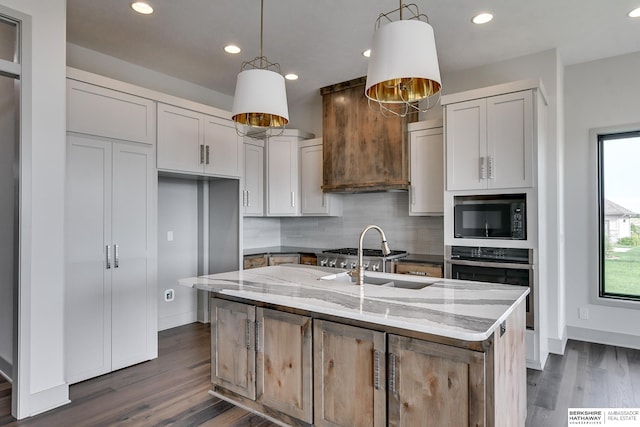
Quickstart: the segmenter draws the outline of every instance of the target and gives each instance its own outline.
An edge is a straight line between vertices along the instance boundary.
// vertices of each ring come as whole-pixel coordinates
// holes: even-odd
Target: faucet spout
[[[364,237],[367,231],[373,229],[377,230],[381,237],[382,242],[381,247],[383,255],[389,255],[391,251],[390,251],[384,231],[380,227],[376,225],[367,225],[362,231],[359,238],[358,252],[357,271],[357,276],[356,285],[364,285],[364,272],[365,270],[363,264],[363,243]]]

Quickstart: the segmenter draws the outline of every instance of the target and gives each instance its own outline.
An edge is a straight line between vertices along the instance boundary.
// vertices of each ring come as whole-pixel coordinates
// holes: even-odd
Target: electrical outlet
[[[173,289],[168,289],[164,291],[164,300],[167,302],[173,301],[174,299],[175,294]]]
[[[579,318],[582,319],[589,319],[589,312],[588,307],[580,307],[579,310]]]
[[[167,231],[167,241],[169,241],[169,242],[173,241],[174,237],[174,235],[173,231]]]

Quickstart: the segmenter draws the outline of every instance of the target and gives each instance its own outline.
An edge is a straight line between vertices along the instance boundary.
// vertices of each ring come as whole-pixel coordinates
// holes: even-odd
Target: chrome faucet
[[[372,229],[376,229],[379,233],[381,237],[382,241],[381,246],[382,252],[384,256],[389,255],[391,251],[390,250],[383,230],[379,226],[373,225],[367,225],[362,231],[359,238],[358,253],[358,260],[356,269],[357,271],[357,276],[356,285],[364,285],[364,273],[365,269],[363,265],[363,240],[365,235],[368,230]]]

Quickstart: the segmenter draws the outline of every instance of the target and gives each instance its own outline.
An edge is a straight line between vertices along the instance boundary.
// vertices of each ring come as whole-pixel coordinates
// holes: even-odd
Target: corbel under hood
[[[323,192],[348,193],[392,191],[407,191],[410,185],[409,178],[408,143],[407,123],[417,121],[417,113],[404,118],[383,116],[379,111],[369,107],[364,91],[365,77],[321,88],[323,99]]]

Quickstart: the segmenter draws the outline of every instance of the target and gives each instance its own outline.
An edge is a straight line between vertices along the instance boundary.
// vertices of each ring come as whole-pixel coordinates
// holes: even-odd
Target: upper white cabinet
[[[315,139],[304,141],[300,143],[300,172],[301,214],[312,216],[338,216],[342,215],[343,205],[341,195],[324,193],[322,189],[323,177],[323,151],[322,138]]]
[[[67,130],[85,134],[149,144],[155,144],[156,135],[155,130],[155,101],[79,81],[67,79]]]
[[[424,215],[443,215],[444,209],[444,152],[443,129],[441,120],[412,123],[407,126],[410,133],[410,175],[409,214],[413,216]]]
[[[239,177],[241,173],[241,165],[242,145],[236,133],[232,122],[190,110],[158,102],[157,163],[158,169],[177,172],[233,177]]]
[[[267,152],[266,157],[266,174],[267,190],[266,201],[267,205],[266,216],[297,216],[301,214],[300,203],[299,164],[298,143],[307,137],[304,133],[296,130],[285,130],[281,136],[268,137],[266,145]]]
[[[243,206],[243,212],[245,216],[264,216],[264,141],[247,137],[244,140],[244,185],[242,198]]]
[[[534,113],[532,89],[517,92],[445,104],[446,140],[447,190],[469,190],[523,188],[532,187],[534,180]]]

